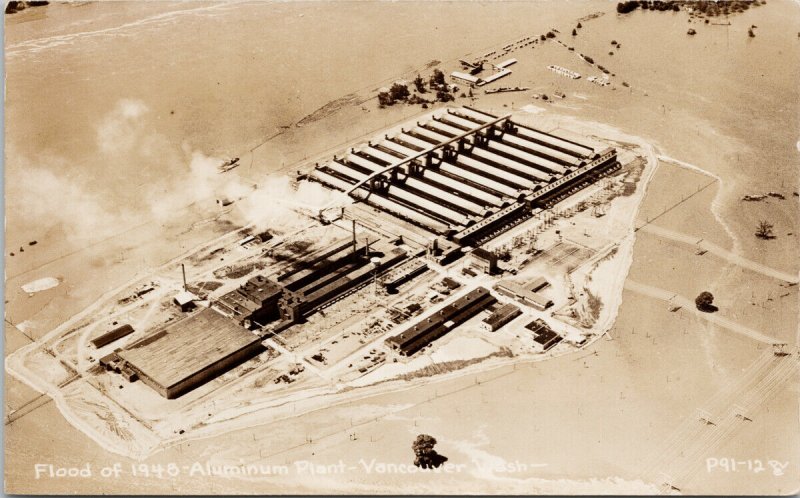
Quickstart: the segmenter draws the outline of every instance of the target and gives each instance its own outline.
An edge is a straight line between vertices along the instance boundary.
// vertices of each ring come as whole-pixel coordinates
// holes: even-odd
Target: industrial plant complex
[[[417,121],[315,165],[306,178],[350,195],[352,205],[331,208],[340,212],[331,219],[329,207],[319,213],[319,222],[345,224],[351,233],[275,272],[257,274],[234,288],[211,298],[200,310],[192,311],[196,297],[185,289],[174,301],[187,316],[101,357],[100,364],[132,381],[141,380],[165,398],[177,398],[265,351],[264,339],[280,340],[280,334],[367,285],[392,293],[436,264],[446,266],[466,255],[464,275],[502,276],[496,252],[480,247],[528,219],[540,216],[553,205],[621,168],[615,148],[596,148],[513,121],[510,115],[499,116],[466,106],[439,110]],[[385,337],[385,345],[400,357],[411,357],[468,320],[484,312],[483,329],[494,332],[522,314],[518,305],[543,312],[553,305],[552,299],[540,293],[550,284],[542,276],[527,284],[507,280],[492,281],[495,293],[482,285],[467,290],[429,314],[401,319],[402,332]],[[528,327],[545,351],[562,339],[541,320]],[[93,340],[99,349],[134,331],[128,324]],[[497,295],[511,300],[499,304]]]

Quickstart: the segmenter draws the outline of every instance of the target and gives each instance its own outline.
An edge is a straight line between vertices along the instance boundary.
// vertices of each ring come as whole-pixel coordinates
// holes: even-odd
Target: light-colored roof
[[[505,68],[518,62],[518,60],[514,58],[510,58],[496,65],[496,67],[501,68]]]
[[[474,76],[466,73],[455,71],[451,73],[451,77],[452,77],[468,81],[473,83],[477,83],[480,79],[480,78]]]
[[[118,353],[119,356],[161,386],[168,388],[255,342],[260,341],[259,337],[209,307],[197,313],[141,340]]]
[[[490,76],[487,77],[483,80],[484,84],[487,84],[508,75],[512,73],[512,71],[505,69],[495,73]]]
[[[199,298],[192,293],[187,291],[182,291],[174,297],[175,302],[181,305],[187,304],[198,299]]]

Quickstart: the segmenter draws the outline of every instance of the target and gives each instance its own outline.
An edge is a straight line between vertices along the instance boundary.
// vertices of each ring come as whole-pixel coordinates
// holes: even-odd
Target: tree
[[[437,443],[435,438],[426,434],[420,434],[411,445],[415,455],[414,465],[423,469],[436,468],[442,465],[448,458],[438,454],[433,448]]]
[[[380,92],[378,95],[379,106],[381,107],[390,106],[394,104],[394,101],[391,96],[389,92]]]
[[[422,77],[418,74],[414,80],[413,81],[414,86],[415,84],[416,90],[420,93],[425,93],[426,91]]]
[[[640,2],[636,0],[631,1],[627,1],[618,3],[616,9],[619,14],[625,14],[631,12],[636,9],[640,6]]]
[[[697,309],[704,312],[713,312],[717,310],[717,307],[713,305],[714,296],[708,291],[703,291],[696,297],[695,302]]]
[[[391,87],[389,91],[391,98],[396,101],[399,100],[405,100],[410,96],[410,92],[407,86],[403,84],[398,83],[394,83]]]
[[[578,30],[574,29],[572,31],[572,36],[577,36],[577,31]]]
[[[774,227],[772,224],[765,220],[759,221],[755,235],[759,238],[766,240],[775,238],[775,237],[772,231]]]
[[[576,27],[578,28],[576,29],[581,29],[582,27],[582,25],[579,21]]]
[[[438,90],[436,94],[437,100],[444,102],[452,101],[456,98],[452,95],[446,91],[440,90]]]
[[[437,87],[445,84],[445,76],[443,72],[438,69],[434,69],[433,73],[430,78],[430,83],[432,87]]]

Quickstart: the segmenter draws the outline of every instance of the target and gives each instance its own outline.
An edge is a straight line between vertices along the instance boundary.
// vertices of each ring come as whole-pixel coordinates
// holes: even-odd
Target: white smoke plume
[[[6,179],[8,217],[16,221],[12,226],[20,226],[27,236],[38,236],[37,231],[46,231],[55,228],[61,230],[61,234],[68,242],[77,244],[106,237],[118,231],[127,218],[123,213],[105,208],[102,198],[87,188],[85,182],[73,177],[69,174],[69,165],[61,158],[50,156],[32,160],[14,155],[13,151],[8,151],[7,157],[14,158],[14,168],[7,168]]]
[[[11,145],[7,150],[7,158],[15,164],[7,168],[8,214],[40,233],[59,226],[70,242],[81,243],[106,237],[147,220],[174,221],[180,210],[190,205],[215,206],[218,200],[234,201],[231,213],[240,224],[255,224],[259,229],[288,230],[309,222],[308,217],[297,214],[296,208],[310,215],[335,200],[347,198],[314,183],[300,182],[295,188],[288,177],[264,177],[255,184],[238,176],[236,169],[220,175],[219,168],[227,158],[211,156],[184,143],[176,144],[158,132],[151,111],[142,100],[122,99],[100,120],[95,131],[95,151],[89,151],[86,165],[76,165],[56,156],[32,159],[16,156]]]
[[[260,229],[269,229],[281,231],[288,231],[308,223],[309,219],[298,213],[304,213],[308,216],[314,216],[323,208],[333,203],[343,204],[346,200],[345,196],[330,190],[318,184],[307,181],[302,181],[293,186],[289,178],[285,176],[278,177],[267,177],[259,184],[257,189],[244,198],[237,202],[237,210],[243,218],[245,223],[251,223]]]

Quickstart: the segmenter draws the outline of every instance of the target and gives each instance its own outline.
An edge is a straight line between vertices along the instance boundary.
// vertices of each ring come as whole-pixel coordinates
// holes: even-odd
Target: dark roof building
[[[483,320],[483,324],[486,329],[493,332],[507,324],[521,314],[521,310],[515,304],[507,303],[498,308],[489,316]]]
[[[559,343],[562,339],[562,337],[552,330],[547,324],[547,323],[540,319],[536,319],[525,326],[534,333],[534,341],[542,346],[545,351]]]
[[[95,348],[100,348],[131,334],[134,332],[134,328],[130,324],[125,324],[110,331],[92,340],[91,341]]]
[[[397,335],[387,339],[386,343],[406,356],[410,356],[442,336],[497,301],[486,288],[478,287],[436,312],[424,318],[418,323],[409,329]]]

